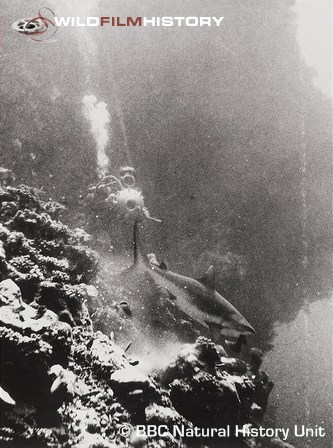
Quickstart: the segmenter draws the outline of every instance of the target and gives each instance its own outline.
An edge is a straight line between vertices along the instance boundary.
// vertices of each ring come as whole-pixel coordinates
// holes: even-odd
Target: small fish
[[[129,306],[128,302],[124,301],[122,301],[118,304],[128,317],[131,317],[132,316],[132,312]]]
[[[14,406],[16,403],[8,393],[0,386],[0,395],[1,401],[7,402],[6,403]]]
[[[127,352],[131,346],[132,345],[132,341],[130,341],[126,346],[124,350],[124,352]]]
[[[131,360],[129,361],[130,365],[135,366],[139,364],[139,360]]]

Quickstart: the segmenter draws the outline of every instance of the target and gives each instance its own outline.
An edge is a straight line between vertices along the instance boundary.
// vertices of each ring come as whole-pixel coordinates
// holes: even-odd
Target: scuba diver
[[[86,201],[95,209],[105,208],[114,209],[126,219],[141,220],[146,218],[158,222],[162,222],[159,219],[151,217],[149,212],[144,203],[144,197],[141,190],[136,185],[136,173],[134,167],[126,166],[119,169],[119,178],[113,175],[108,174],[101,179],[97,185],[89,188]]]
[[[254,329],[235,307],[217,292],[215,288],[215,274],[212,265],[208,270],[206,274],[198,280],[170,271],[164,263],[159,264],[151,253],[149,257],[141,251],[139,235],[139,227],[144,219],[162,222],[158,219],[151,217],[148,210],[145,206],[142,191],[136,185],[136,174],[133,167],[124,167],[120,169],[119,178],[112,175],[106,175],[90,192],[92,200],[96,203],[102,203],[106,207],[117,210],[126,220],[132,223],[134,228],[133,236],[134,264],[122,273],[139,273],[157,288],[162,288],[168,292],[174,305],[185,315],[198,325],[210,330],[212,337],[217,343],[222,336],[226,343],[233,351],[240,352],[246,341],[246,336],[256,333]],[[127,302],[122,304],[128,306]]]

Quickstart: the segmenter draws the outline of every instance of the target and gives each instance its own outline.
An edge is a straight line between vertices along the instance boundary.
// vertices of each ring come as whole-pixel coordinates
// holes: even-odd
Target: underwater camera
[[[115,196],[110,195],[107,201],[111,200],[114,206],[115,206],[123,213],[128,216],[132,216],[136,218],[139,218],[144,208],[144,199],[141,191],[137,189],[131,188],[126,188],[117,192]]]
[[[132,219],[136,220],[145,218],[159,222],[161,221],[150,216],[149,212],[145,206],[143,193],[136,185],[136,173],[134,168],[129,166],[120,168],[119,173],[119,178],[113,175],[108,174],[99,181],[98,184],[88,189],[87,202],[92,208],[97,209],[109,208],[109,209],[117,211],[120,215],[127,219]]]

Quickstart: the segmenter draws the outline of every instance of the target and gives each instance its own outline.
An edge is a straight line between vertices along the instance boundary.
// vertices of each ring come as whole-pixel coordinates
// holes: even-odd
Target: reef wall
[[[79,447],[83,448],[120,447],[247,447],[291,447],[279,439],[263,439],[233,436],[234,425],[245,425],[249,428],[262,426],[270,391],[273,385],[266,373],[260,370],[262,352],[256,348],[251,350],[248,362],[228,356],[224,349],[203,336],[190,344],[184,344],[175,358],[161,370],[149,376],[141,372],[137,360],[131,358],[115,341],[114,332],[109,335],[95,330],[93,317],[103,301],[108,304],[116,319],[121,319],[120,310],[112,297],[102,297],[98,287],[98,255],[89,248],[89,236],[80,229],[71,230],[59,221],[63,206],[51,201],[45,201],[41,192],[24,186],[12,187],[7,180],[1,191],[2,225],[0,229],[1,297],[1,313],[0,326],[2,361],[1,388],[1,419],[0,440],[3,447]],[[230,437],[190,438],[189,433],[196,427],[205,428],[230,427]],[[170,430],[159,436],[141,437],[137,430],[137,425],[166,425]],[[174,425],[188,429],[187,436],[174,435],[172,429]],[[123,427],[129,430],[125,435]]]

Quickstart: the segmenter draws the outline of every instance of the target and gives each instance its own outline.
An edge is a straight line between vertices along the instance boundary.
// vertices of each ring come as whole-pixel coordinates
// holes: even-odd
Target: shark
[[[251,325],[239,311],[215,289],[215,274],[213,266],[210,266],[207,272],[199,280],[170,271],[164,262],[158,264],[156,260],[149,262],[148,257],[142,253],[139,238],[139,224],[137,220],[134,225],[133,246],[134,244],[134,264],[131,268],[145,273],[146,277],[156,285],[167,290],[171,299],[176,307],[193,321],[204,327],[209,328],[215,340],[217,340],[222,336],[225,340],[236,341],[245,341],[245,336],[255,334],[255,330]]]

